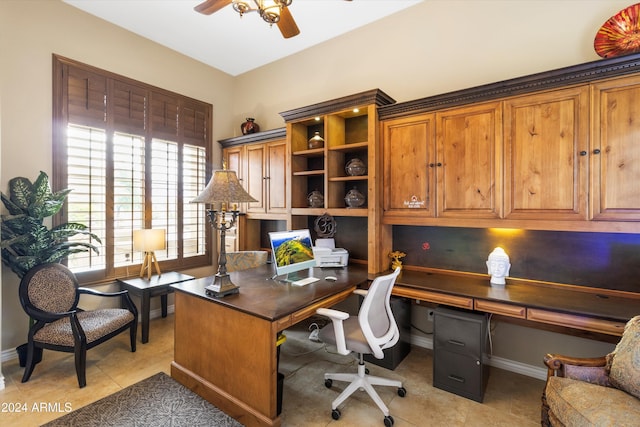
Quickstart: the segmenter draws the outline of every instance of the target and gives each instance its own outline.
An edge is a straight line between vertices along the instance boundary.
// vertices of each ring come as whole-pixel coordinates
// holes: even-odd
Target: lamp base
[[[208,296],[219,297],[223,297],[225,296],[239,293],[239,287],[233,284],[228,274],[223,274],[217,273],[214,277],[213,283],[205,287],[205,291]]]

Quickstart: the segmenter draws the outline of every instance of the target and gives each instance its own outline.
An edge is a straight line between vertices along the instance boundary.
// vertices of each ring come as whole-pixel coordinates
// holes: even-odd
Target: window
[[[71,255],[67,263],[83,283],[137,274],[144,255],[133,251],[132,234],[134,230],[146,228],[161,228],[166,230],[166,249],[155,253],[163,270],[211,265],[211,257],[207,250],[211,236],[203,206],[189,203],[205,187],[209,163],[210,129],[212,105],[204,103],[54,55],[54,109],[53,189],[71,188],[66,207],[54,222],[81,222],[102,240],[99,254],[86,252]]]

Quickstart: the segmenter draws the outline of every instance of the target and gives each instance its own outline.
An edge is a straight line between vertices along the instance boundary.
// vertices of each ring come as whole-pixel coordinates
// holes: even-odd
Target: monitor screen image
[[[310,233],[308,229],[301,230],[270,232],[269,237],[271,245],[273,262],[275,264],[277,276],[289,274],[288,280],[297,280],[298,278],[291,274],[317,265],[314,258]]]

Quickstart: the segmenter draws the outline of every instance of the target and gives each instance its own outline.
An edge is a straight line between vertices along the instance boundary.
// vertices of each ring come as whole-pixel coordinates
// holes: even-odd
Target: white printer
[[[335,248],[335,242],[333,238],[320,238],[315,241],[316,245],[312,248],[316,262],[316,266],[321,267],[342,267],[347,266],[349,255],[347,250],[343,248]]]

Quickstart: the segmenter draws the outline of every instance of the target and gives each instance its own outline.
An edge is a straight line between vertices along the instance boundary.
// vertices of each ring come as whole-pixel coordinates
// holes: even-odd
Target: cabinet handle
[[[431,163],[430,162],[429,167],[433,167],[432,168],[437,166],[438,167],[442,166],[442,163],[440,162],[436,163]]]
[[[601,150],[599,149],[594,149],[593,152],[593,154],[600,154]]]
[[[453,340],[448,340],[448,343],[454,345],[464,347],[465,345],[465,343],[459,341]]]
[[[585,156],[587,155],[587,151],[583,151],[585,150],[579,152],[580,156]]]
[[[267,180],[271,178],[269,177],[265,177],[267,176],[263,177],[263,180]]]
[[[450,374],[449,376],[448,374],[448,378],[452,380],[460,383],[464,383],[465,381],[465,379],[461,377],[459,377],[455,375]]]

